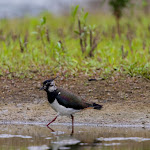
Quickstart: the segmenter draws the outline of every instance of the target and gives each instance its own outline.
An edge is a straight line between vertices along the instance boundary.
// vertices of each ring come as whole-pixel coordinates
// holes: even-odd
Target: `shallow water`
[[[69,149],[94,150],[98,149],[105,150],[141,150],[150,150],[150,128],[124,128],[106,127],[86,126],[75,126],[74,133],[73,135],[69,135],[71,134],[71,127],[69,126],[60,126],[56,125],[50,126],[56,131],[52,131],[46,127],[42,125],[10,125],[6,124],[8,125],[0,125],[0,150],[17,150],[45,150],[52,149],[56,150],[59,149]]]

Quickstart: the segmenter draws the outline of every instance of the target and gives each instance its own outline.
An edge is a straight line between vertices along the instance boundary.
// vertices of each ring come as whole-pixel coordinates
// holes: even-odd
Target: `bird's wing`
[[[92,105],[86,102],[84,101],[86,100],[84,100],[78,96],[70,92],[63,90],[65,89],[58,88],[58,94],[56,98],[59,104],[65,106],[67,108],[72,108],[78,110],[86,108],[92,106]]]

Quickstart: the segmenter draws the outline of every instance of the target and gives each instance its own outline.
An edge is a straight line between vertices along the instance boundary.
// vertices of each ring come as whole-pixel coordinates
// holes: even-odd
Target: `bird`
[[[47,95],[48,102],[49,102],[51,106],[57,113],[56,117],[51,121],[47,124],[47,127],[53,122],[57,119],[57,117],[61,115],[62,116],[66,116],[71,117],[72,121],[72,134],[74,131],[73,132],[74,126],[74,114],[83,110],[88,109],[93,109],[100,110],[103,106],[96,103],[90,103],[84,100],[84,99],[77,95],[69,91],[62,88],[56,86],[54,80],[58,77],[56,77],[44,81],[42,87],[39,89],[46,91]]]

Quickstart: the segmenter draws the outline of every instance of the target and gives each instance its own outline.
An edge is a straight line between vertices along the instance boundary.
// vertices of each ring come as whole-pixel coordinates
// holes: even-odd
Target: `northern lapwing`
[[[52,122],[54,122],[59,115],[62,115],[71,117],[72,121],[72,132],[73,134],[74,118],[73,114],[79,112],[88,108],[91,108],[99,110],[102,108],[102,105],[101,105],[94,103],[89,103],[85,101],[85,100],[69,91],[67,91],[61,88],[59,88],[56,86],[54,81],[57,77],[52,79],[46,80],[43,83],[43,84],[42,88],[39,90],[44,90],[46,91],[48,100],[51,106],[57,113],[56,117],[50,122],[47,124],[47,128]]]

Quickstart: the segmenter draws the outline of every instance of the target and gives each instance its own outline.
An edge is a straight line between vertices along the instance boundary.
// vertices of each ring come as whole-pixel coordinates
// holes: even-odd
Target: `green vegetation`
[[[87,14],[83,10],[81,14],[77,6],[72,12],[70,16],[53,16],[47,13],[44,13],[37,17],[29,17],[10,19],[0,19],[0,75],[6,75],[10,77],[16,76],[19,77],[31,77],[38,74],[41,75],[47,75],[51,73],[64,73],[74,75],[80,73],[92,75],[97,74],[104,77],[104,75],[109,76],[116,72],[118,72],[132,76],[141,76],[150,79],[150,21],[149,16],[143,15],[138,15],[131,17],[123,16],[120,21],[120,30],[121,34],[119,38],[114,17],[110,15],[96,14],[98,15]],[[81,26],[79,28],[79,22]],[[80,44],[82,39],[82,45]]]

